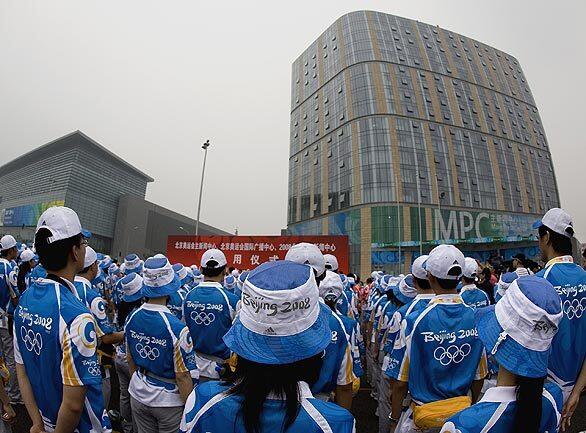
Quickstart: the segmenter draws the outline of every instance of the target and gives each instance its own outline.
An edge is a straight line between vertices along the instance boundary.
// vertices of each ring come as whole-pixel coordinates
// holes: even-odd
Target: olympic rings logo
[[[97,366],[90,366],[88,369],[89,374],[93,376],[100,376],[101,374],[100,368]]]
[[[455,345],[452,345],[446,348],[440,346],[435,349],[434,354],[434,358],[438,361],[444,366],[447,366],[453,363],[457,364],[463,361],[465,357],[469,355],[471,351],[471,347],[469,343],[465,343],[459,347]]]
[[[215,321],[215,317],[216,318],[214,313],[207,313],[204,311],[199,312],[195,311],[192,311],[190,315],[191,318],[196,324],[201,325],[208,326]]]
[[[24,326],[21,326],[21,337],[25,345],[26,349],[30,352],[34,351],[38,355],[40,355],[41,350],[43,346],[43,341],[40,333],[35,333],[32,329],[27,330]]]
[[[160,353],[158,348],[151,348],[150,346],[146,345],[143,346],[141,343],[137,343],[135,347],[136,350],[141,358],[146,359],[153,361],[157,358],[159,357]]]
[[[583,314],[586,309],[586,296],[580,300],[576,299],[568,300],[563,301],[563,310],[569,320],[576,318],[581,318]]]

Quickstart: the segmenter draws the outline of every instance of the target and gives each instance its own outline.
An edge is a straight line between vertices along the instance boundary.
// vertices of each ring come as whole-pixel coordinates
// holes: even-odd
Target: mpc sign
[[[529,237],[535,234],[531,227],[536,218],[528,215],[462,211],[450,210],[441,210],[435,209],[434,218],[434,234],[436,239],[470,240],[475,239],[480,240],[488,238]]]

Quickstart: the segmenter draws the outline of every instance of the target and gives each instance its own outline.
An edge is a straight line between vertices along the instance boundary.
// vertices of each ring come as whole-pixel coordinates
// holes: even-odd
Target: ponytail
[[[517,376],[516,405],[516,411],[511,431],[516,432],[535,433],[539,433],[539,428],[541,423],[542,407],[542,397],[544,381],[545,378],[530,378],[521,376]]]

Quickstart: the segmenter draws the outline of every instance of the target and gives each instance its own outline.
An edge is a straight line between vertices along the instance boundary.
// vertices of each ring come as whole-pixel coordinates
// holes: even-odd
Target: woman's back
[[[440,433],[513,433],[514,418],[517,405],[516,400],[516,387],[512,386],[490,388],[478,403],[462,411],[449,419],[442,429]],[[549,383],[544,386],[542,401],[542,412],[539,432],[557,432],[562,409],[562,393],[560,387],[553,383]]]
[[[180,433],[200,433],[220,431],[227,433],[254,433],[246,432],[242,418],[239,414],[242,401],[242,397],[238,395],[232,395],[228,393],[230,386],[219,382],[211,381],[197,386],[187,401],[180,429]],[[353,416],[347,411],[336,404],[324,402],[313,398],[308,385],[304,382],[299,382],[301,408],[292,425],[287,429],[286,433],[353,433],[355,429]],[[282,431],[285,415],[285,407],[282,400],[275,396],[271,396],[265,401],[260,418],[261,433],[277,433]]]

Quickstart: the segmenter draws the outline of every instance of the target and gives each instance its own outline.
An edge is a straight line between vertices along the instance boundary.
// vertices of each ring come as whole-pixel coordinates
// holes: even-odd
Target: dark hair
[[[27,288],[25,278],[27,273],[28,274],[31,270],[31,266],[29,261],[25,261],[20,264],[17,279],[17,287],[21,295]]]
[[[565,255],[572,255],[572,245],[571,238],[569,238],[552,230],[548,227],[543,225],[538,228],[539,238],[543,237],[547,233],[549,233],[549,239],[552,247],[555,252]]]
[[[475,278],[469,278],[465,276],[462,276],[462,282],[466,284],[471,284],[475,282]]]
[[[0,250],[0,257],[7,257],[9,253],[13,251],[13,250],[17,250],[17,247],[15,246],[4,250]]]
[[[428,290],[430,289],[430,285],[429,280],[425,279],[418,278],[414,276],[413,275],[414,280],[418,286],[420,288],[423,290]]]
[[[139,307],[143,304],[143,299],[141,298],[137,300],[130,303],[122,300],[118,306],[118,314],[117,316],[118,320],[118,324],[123,327],[125,323],[128,316],[134,309]]]
[[[86,267],[81,271],[80,270],[79,274],[84,274],[88,272],[95,262],[90,265]]]
[[[272,392],[282,398],[282,405],[285,409],[285,414],[281,431],[285,432],[294,422],[299,412],[300,405],[298,387],[298,381],[307,382],[310,386],[318,380],[321,369],[322,359],[321,353],[312,357],[291,364],[271,365],[257,363],[238,356],[236,368],[233,378],[234,384],[227,393],[231,395],[241,395],[243,398],[241,402],[239,413],[242,417],[244,426],[247,433],[261,433],[260,418],[267,395]],[[237,417],[235,422],[239,422]]]
[[[233,267],[229,267],[229,271],[230,273],[236,269]]]
[[[48,238],[52,236],[52,234],[48,229],[42,228],[35,234],[35,244],[36,252],[39,256],[39,260],[43,267],[48,271],[57,271],[62,269],[67,265],[70,252],[74,246],[80,246],[83,239],[83,237],[81,233],[75,236],[50,243],[48,243]]]
[[[397,307],[400,307],[404,305],[404,303],[399,300],[394,294],[393,290],[389,290],[385,293],[387,297],[387,300],[393,304]]]
[[[209,266],[203,267],[201,268],[201,272],[204,276],[209,277],[216,277],[220,275],[220,274],[225,271],[226,265],[223,266],[219,268],[215,268],[215,266],[219,263],[214,260],[210,260],[205,264]]]
[[[457,279],[454,280],[450,279],[441,279],[436,277],[436,279],[440,287],[444,290],[454,290],[458,286],[459,280]]]
[[[530,378],[521,376],[517,376],[516,403],[516,407],[515,414],[511,431],[515,432],[534,433],[539,433],[539,429],[541,421],[542,409],[542,397],[544,381],[545,378]]]
[[[373,283],[373,278],[369,277],[368,277],[366,281],[367,284],[369,284]]]

